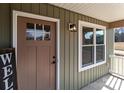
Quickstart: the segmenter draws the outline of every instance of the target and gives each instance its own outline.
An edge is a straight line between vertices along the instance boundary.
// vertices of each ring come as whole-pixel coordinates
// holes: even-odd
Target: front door
[[[35,19],[23,17],[18,16],[17,19],[17,73],[18,89],[33,89],[31,90],[38,89],[55,89],[55,59],[56,55],[55,48],[55,24],[56,23],[47,21]]]

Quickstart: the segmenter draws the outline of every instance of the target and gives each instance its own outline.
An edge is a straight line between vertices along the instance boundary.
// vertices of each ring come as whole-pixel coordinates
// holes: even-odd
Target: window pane
[[[44,39],[45,40],[50,40],[50,33],[46,33]]]
[[[34,28],[34,24],[32,23],[27,23],[26,35],[26,39],[29,40],[34,40],[35,32]]]
[[[85,27],[83,27],[83,31],[82,34],[83,32],[82,38],[83,36],[82,43],[83,41],[83,45],[93,44],[93,28]]]
[[[82,50],[82,63],[83,67],[90,65],[94,63],[94,47],[92,46],[86,46],[88,47],[83,47]]]
[[[104,44],[104,33],[103,29],[96,29],[96,44]]]
[[[45,35],[44,40],[50,40],[50,25],[44,25],[44,27]]]
[[[43,40],[43,31],[42,24],[36,24],[36,40]]]
[[[121,28],[115,28],[115,42],[124,42],[124,27],[119,27]]]
[[[44,25],[44,28],[45,32],[50,32],[50,25]]]
[[[105,57],[104,54],[105,56],[105,46],[103,45],[101,46],[96,46],[96,61],[97,63],[103,61],[104,61]]]

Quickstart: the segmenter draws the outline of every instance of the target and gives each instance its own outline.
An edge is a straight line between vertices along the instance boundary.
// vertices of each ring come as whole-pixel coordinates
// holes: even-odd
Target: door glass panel
[[[82,34],[83,32],[82,37],[83,37],[82,40],[83,45],[86,45],[93,44],[93,28],[87,27],[83,27],[83,31]]]
[[[43,40],[44,35],[43,31],[43,27],[42,24],[36,24],[36,40]]]
[[[39,24],[27,23],[26,35],[26,39],[29,40],[50,40],[50,33],[51,35],[50,30],[50,25]]]
[[[50,25],[44,25],[44,28],[45,32],[50,32]]]
[[[44,25],[44,40],[50,40],[50,25]]]
[[[35,33],[34,24],[32,23],[27,23],[26,34],[26,39],[29,40],[34,40]]]
[[[50,33],[46,33],[44,39],[45,40],[50,40]]]

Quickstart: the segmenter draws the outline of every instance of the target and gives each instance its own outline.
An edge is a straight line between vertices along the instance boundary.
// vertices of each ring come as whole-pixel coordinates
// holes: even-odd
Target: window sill
[[[92,68],[106,63],[106,61],[104,61],[94,64],[84,67],[80,67],[79,70],[79,72],[87,70]]]

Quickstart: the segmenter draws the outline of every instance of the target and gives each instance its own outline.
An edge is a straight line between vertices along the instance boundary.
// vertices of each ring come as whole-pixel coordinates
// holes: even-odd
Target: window
[[[86,22],[80,21],[79,22],[79,50],[78,48],[79,56],[79,71],[80,71],[92,68],[93,67],[100,65],[106,62],[106,36],[105,38],[106,34],[105,36],[106,32],[106,28],[103,26],[98,25]]]
[[[27,23],[26,35],[26,39],[29,40],[35,40],[39,41],[44,40],[50,40],[50,25],[39,24]]]
[[[120,27],[118,28],[114,28],[114,53],[115,55],[124,56],[124,27]]]

